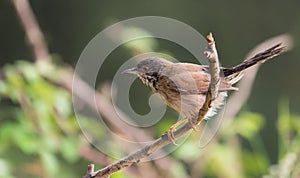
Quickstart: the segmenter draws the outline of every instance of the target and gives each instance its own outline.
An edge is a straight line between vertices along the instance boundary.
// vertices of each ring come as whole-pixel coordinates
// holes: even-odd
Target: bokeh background
[[[221,131],[219,140],[211,144],[212,149],[202,150],[197,149],[197,138],[192,137],[189,141],[163,161],[137,165],[113,176],[114,177],[183,177],[261,177],[265,175],[273,176],[286,173],[282,170],[287,170],[288,177],[299,177],[299,173],[300,95],[299,69],[300,43],[300,1],[257,1],[167,1],[130,1],[122,3],[115,1],[29,1],[32,9],[44,35],[51,55],[51,64],[37,66],[31,49],[12,2],[8,0],[1,0],[0,5],[0,72],[0,177],[79,177],[84,175],[88,164],[94,162],[98,169],[114,161],[99,152],[90,145],[81,134],[73,112],[70,91],[67,86],[61,83],[61,78],[71,82],[72,78],[68,78],[66,73],[71,73],[83,49],[91,39],[109,25],[125,19],[141,16],[162,16],[176,19],[191,26],[204,35],[213,31],[222,65],[228,68],[240,62],[250,50],[263,41],[275,36],[283,34],[290,34],[294,42],[294,48],[262,66],[258,73],[249,98],[237,116]],[[112,79],[119,66],[138,52],[131,46],[122,45],[110,55],[99,73],[96,90],[105,97]],[[151,50],[166,53],[183,62],[195,62],[192,56],[183,48],[169,41],[155,39],[149,43]],[[151,131],[153,138],[157,137],[176,121],[176,113],[169,109],[162,123]],[[145,114],[149,112],[148,101],[141,97],[135,97],[134,92],[130,97],[133,107],[138,113]],[[151,95],[151,91],[136,80],[134,90],[147,98]],[[132,151],[113,148],[125,155]],[[170,162],[170,166],[160,164]]]

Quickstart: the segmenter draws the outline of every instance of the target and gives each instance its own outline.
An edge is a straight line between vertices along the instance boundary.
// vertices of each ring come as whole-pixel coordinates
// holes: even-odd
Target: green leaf
[[[52,154],[44,150],[40,150],[40,154],[43,166],[46,170],[49,175],[54,175],[59,169],[59,163],[56,157]]]
[[[264,120],[262,116],[261,115],[256,113],[251,113],[247,112],[245,113],[244,113],[235,120],[234,125],[235,131],[239,134],[248,139],[251,139],[261,129],[264,124]]]
[[[200,156],[201,152],[201,149],[200,149],[197,141],[194,141],[188,140],[182,144],[174,153],[174,155],[180,159],[185,160],[192,160]]]
[[[6,82],[5,82],[1,80],[0,81],[0,98],[2,94],[3,95],[7,95],[8,90],[8,86],[7,86]]]
[[[41,76],[40,76],[36,66],[32,64],[27,62],[28,61],[18,61],[18,70],[19,68],[22,72],[24,77],[28,82],[28,83],[32,83],[37,81],[41,79]]]
[[[125,44],[126,47],[132,50],[137,51],[152,51],[157,45],[157,41],[154,39],[149,37],[153,36],[148,32],[140,28],[132,27],[129,27],[125,28],[122,34],[121,34],[123,39],[133,39]],[[146,38],[136,39],[137,34],[139,36],[145,36],[150,38]]]
[[[62,142],[61,151],[61,152],[63,156],[68,162],[73,163],[79,159],[78,149],[78,145],[79,139],[78,137],[74,138],[75,137],[71,138],[64,138]]]
[[[3,178],[1,177],[5,178],[3,177],[8,178],[12,178],[14,177],[10,174],[11,170],[10,166],[6,160],[0,159],[0,177]]]

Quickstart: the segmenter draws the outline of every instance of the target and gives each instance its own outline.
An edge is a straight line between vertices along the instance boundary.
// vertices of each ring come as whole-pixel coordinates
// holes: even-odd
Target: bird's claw
[[[179,146],[178,145],[175,141],[176,137],[175,139],[174,131],[177,129],[171,127],[169,131],[167,133],[168,138],[175,146]]]

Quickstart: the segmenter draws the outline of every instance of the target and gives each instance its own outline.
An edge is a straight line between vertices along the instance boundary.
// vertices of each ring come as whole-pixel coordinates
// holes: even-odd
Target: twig
[[[59,71],[60,75],[61,76],[65,76],[57,81],[53,81],[55,82],[59,85],[60,85],[64,88],[72,92],[77,97],[86,104],[96,111],[99,111],[104,117],[102,118],[110,118],[104,121],[110,122],[108,123],[112,125],[112,127],[119,131],[119,133],[120,133],[133,140],[142,142],[146,140],[150,140],[153,138],[151,138],[144,132],[142,132],[142,130],[135,127],[131,127],[131,126],[123,122],[120,122],[119,117],[115,111],[114,107],[109,100],[109,99],[98,92],[95,92],[96,101],[100,103],[96,105],[92,102],[94,101],[89,100],[89,94],[93,92],[93,88],[91,87],[84,81],[78,76],[72,72],[63,70]],[[77,84],[76,89],[72,90],[72,82],[73,80],[77,80]],[[124,113],[123,117],[126,117]]]
[[[84,177],[83,175],[83,178],[90,178],[89,174],[90,176],[94,171],[94,164],[90,164],[89,166],[88,164],[87,173]]]
[[[19,18],[23,28],[24,28],[25,34],[27,38],[34,55],[35,60],[38,61],[48,61],[49,59],[49,53],[47,45],[45,41],[43,33],[42,33],[36,20],[34,14],[28,1],[26,0],[12,0],[12,2],[16,10],[18,17]]]
[[[196,124],[199,124],[205,116],[210,108],[211,106],[211,102],[216,98],[218,94],[218,90],[220,82],[220,69],[218,55],[216,48],[214,39],[212,35],[212,33],[210,33],[207,37],[208,44],[208,48],[205,50],[204,54],[209,60],[209,66],[211,77],[210,85],[207,93],[205,102],[202,107],[199,111],[199,113],[198,117],[196,121]]]
[[[166,132],[158,139],[151,144],[148,145],[127,156],[116,162],[98,171],[94,172],[88,171],[84,178],[104,178],[108,177],[112,174],[135,163],[137,163],[142,159],[150,155],[159,149],[171,143],[172,142],[168,137]],[[219,80],[219,74],[220,70],[219,65],[217,52],[215,47],[215,43],[213,39],[211,32],[207,37],[208,43],[208,47],[204,52],[208,59],[209,59],[211,72],[211,82],[205,102],[199,112],[199,116],[197,120],[200,122],[204,117],[210,108],[210,105],[213,99],[217,97],[218,86]],[[183,135],[184,135],[194,127],[188,123],[182,127],[175,131],[174,134],[175,140]]]

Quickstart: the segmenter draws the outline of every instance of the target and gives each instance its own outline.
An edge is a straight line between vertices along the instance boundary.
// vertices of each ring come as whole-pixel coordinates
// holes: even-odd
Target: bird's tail
[[[262,63],[280,54],[285,51],[285,47],[280,43],[268,49],[263,52],[257,54],[253,57],[249,59],[247,59],[241,63],[231,68],[224,68],[223,70],[225,78],[227,78],[230,83],[233,84],[239,81],[243,75],[243,70],[244,70],[258,63]]]

